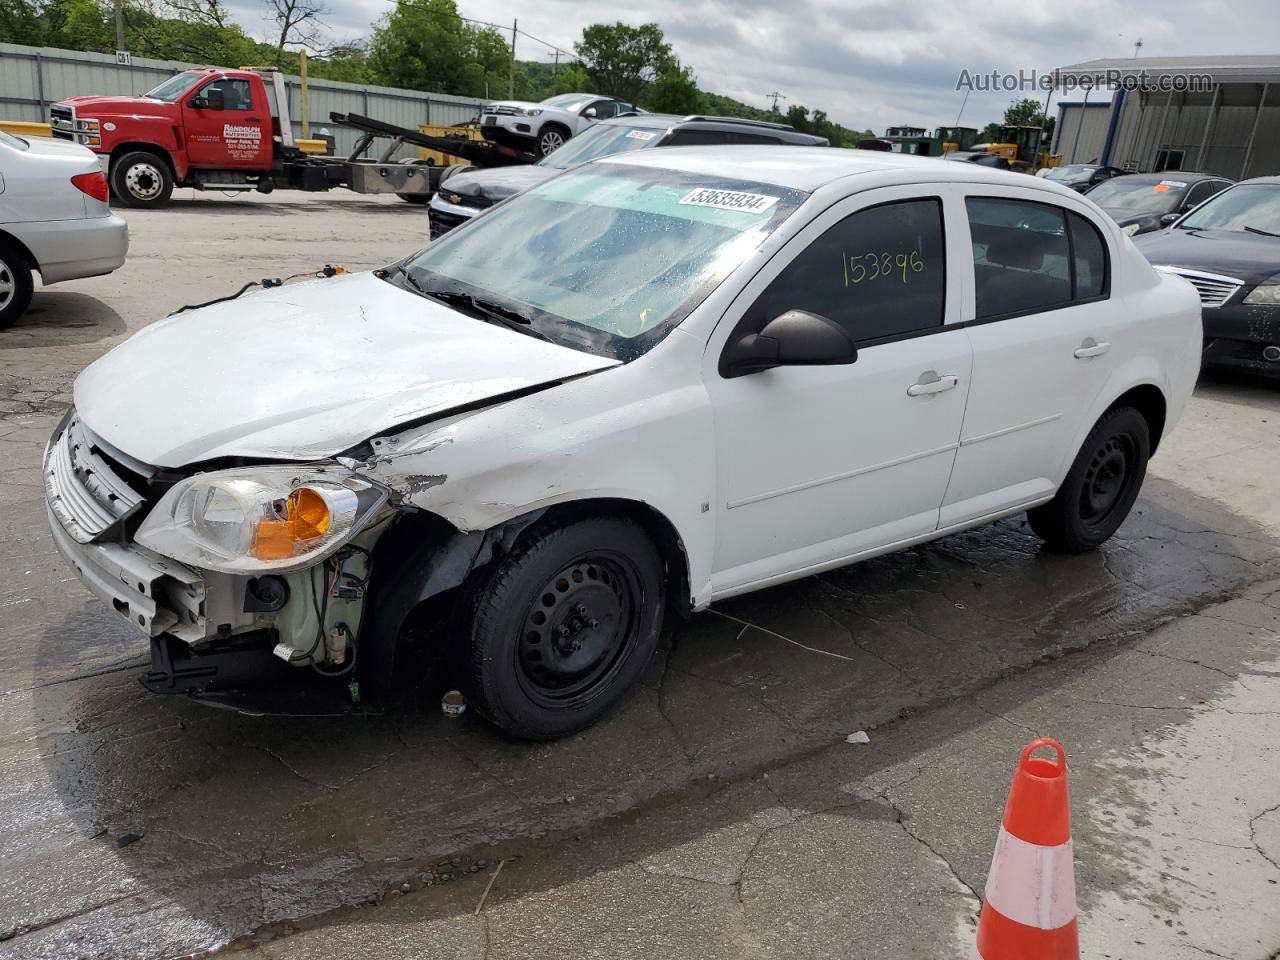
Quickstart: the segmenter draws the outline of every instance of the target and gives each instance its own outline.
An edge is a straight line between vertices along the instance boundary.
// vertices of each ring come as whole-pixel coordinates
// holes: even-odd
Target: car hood
[[[1256,283],[1280,272],[1280,239],[1227,230],[1192,230],[1170,228],[1135,238],[1135,244],[1153,265],[1177,266],[1235,277],[1247,283]]]
[[[558,169],[533,165],[471,170],[452,176],[441,185],[441,191],[446,194],[453,193],[463,196],[475,196],[497,201],[522,192],[540,184],[562,172]]]
[[[27,137],[22,137],[28,144],[28,149],[23,152],[25,156],[59,160],[76,159],[84,162],[87,169],[98,169],[98,158],[90,149],[67,140],[41,137]]]
[[[330,457],[396,426],[484,403],[614,365],[618,362],[550,343],[464,315],[365,273],[286,286],[171,317],[150,325],[88,367],[73,385],[76,409],[92,431],[126,455],[156,467],[174,468],[222,457],[301,461]]]
[[[544,109],[549,109],[536,102],[517,100],[500,100],[496,101],[488,101],[483,105],[486,109],[494,107],[517,107],[524,108],[541,107]]]
[[[78,117],[92,116],[91,111],[99,110],[132,115],[141,108],[145,108],[148,114],[161,110],[176,114],[178,108],[173,102],[140,96],[120,96],[84,95],[63,99],[58,104],[73,106]]]

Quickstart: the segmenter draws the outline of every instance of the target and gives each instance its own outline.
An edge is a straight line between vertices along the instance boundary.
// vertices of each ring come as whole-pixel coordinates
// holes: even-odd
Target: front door
[[[215,77],[185,97],[183,111],[189,166],[195,169],[241,169],[264,170],[270,168],[272,156],[271,116],[262,85],[251,83],[247,78]]]
[[[954,458],[969,384],[971,357],[966,331],[955,326],[960,299],[952,263],[960,251],[943,226],[954,214],[950,186],[869,190],[834,205],[793,237],[736,299],[711,340],[704,374],[715,421],[718,492],[713,594],[723,596],[811,572],[934,531]],[[726,343],[750,332],[789,309],[804,309],[841,323],[858,344],[858,359],[849,365],[783,367],[727,379],[718,365]]]
[[[955,469],[940,519],[943,527],[1008,512],[1051,495],[1062,479],[1089,424],[1083,422],[1113,369],[1116,355],[1126,355],[1124,312],[1110,302],[1108,245],[1103,232],[1082,213],[1053,204],[1019,197],[1020,190],[985,197],[975,188],[966,199],[966,216],[971,236],[974,302],[965,306],[974,359],[973,377]]]

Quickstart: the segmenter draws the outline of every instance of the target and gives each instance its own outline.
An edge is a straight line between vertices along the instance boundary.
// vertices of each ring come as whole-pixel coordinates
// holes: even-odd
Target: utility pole
[[[555,77],[558,71],[558,63],[560,52],[558,48],[555,51],[555,60],[553,66],[553,78]]]
[[[126,50],[124,35],[124,26],[122,0],[114,0],[114,16],[116,36],[116,49],[120,51]]]
[[[774,113],[778,112],[778,102],[780,99],[785,101],[787,98],[779,92],[774,92],[764,95],[773,102],[771,108]]]
[[[1144,45],[1143,40],[1139,37],[1136,41],[1134,45],[1134,58],[1137,58],[1141,49]]]
[[[516,43],[518,23],[518,19],[513,18],[512,36],[511,43],[511,53],[509,65],[508,92],[508,99],[514,99],[514,70]]]

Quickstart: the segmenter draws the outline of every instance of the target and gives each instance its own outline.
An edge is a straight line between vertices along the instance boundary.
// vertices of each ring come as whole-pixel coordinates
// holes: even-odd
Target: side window
[[[720,132],[691,129],[674,131],[666,145],[670,146],[717,145],[722,145],[726,143],[726,135]]]
[[[599,100],[590,105],[596,112],[595,118],[598,120],[608,119],[614,117],[618,112],[619,106],[617,101],[609,100]]]
[[[1191,188],[1183,205],[1183,210],[1190,210],[1223,189],[1227,184],[1223,181],[1202,181]]]
[[[1104,296],[1107,291],[1107,259],[1105,243],[1096,228],[1084,218],[1072,212],[1068,212],[1067,217],[1071,233],[1071,244],[1074,274],[1074,301]]]
[[[224,110],[241,110],[246,111],[252,109],[251,95],[249,82],[242,79],[222,78],[211,83],[203,89],[202,94],[212,105],[220,101]]]
[[[772,282],[756,305],[761,324],[793,308],[820,314],[842,325],[857,342],[863,343],[942,326],[945,297],[945,261],[941,202],[935,198],[890,203],[858,211],[830,228],[801,253]]]
[[[776,145],[781,143],[781,140],[776,137],[757,134],[735,132],[727,135],[727,142],[731,144],[769,144]]]
[[[976,319],[982,320],[1052,309],[1078,300],[1104,296],[1107,289],[1107,257],[1105,243],[1095,227],[1082,217],[1051,204],[998,198],[967,198],[966,203],[970,225],[975,274]]]

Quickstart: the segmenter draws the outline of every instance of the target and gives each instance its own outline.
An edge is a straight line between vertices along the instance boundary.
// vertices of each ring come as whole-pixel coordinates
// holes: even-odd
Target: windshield
[[[620,164],[594,164],[557,177],[506,202],[433,243],[406,263],[405,269],[423,292],[462,293],[496,303],[527,316],[533,331],[559,344],[625,361],[645,353],[683,319],[782,222],[797,208],[808,194],[767,184]]]
[[[1156,181],[1146,178],[1140,179],[1117,177],[1103,182],[1088,192],[1089,199],[1106,209],[1142,214],[1162,214],[1177,209],[1185,195],[1189,185],[1186,181],[1167,179]]]
[[[563,94],[545,99],[540,102],[541,105],[559,109],[563,109],[572,111],[582,104],[595,98],[589,95],[583,94]]]
[[[1219,193],[1198,207],[1178,224],[1179,229],[1220,229],[1280,236],[1280,184],[1243,184],[1234,186]]]
[[[144,97],[171,102],[175,101],[209,74],[189,71],[171,77],[145,93]]]
[[[1051,169],[1045,175],[1046,179],[1062,181],[1085,179],[1091,176],[1096,167],[1076,164]]]
[[[19,150],[27,150],[29,146],[27,142],[0,130],[0,143]]]
[[[604,124],[595,126],[573,138],[552,153],[540,160],[537,165],[560,170],[568,169],[598,158],[622,152],[654,146],[661,140],[666,131],[661,129],[646,129],[630,126]]]

